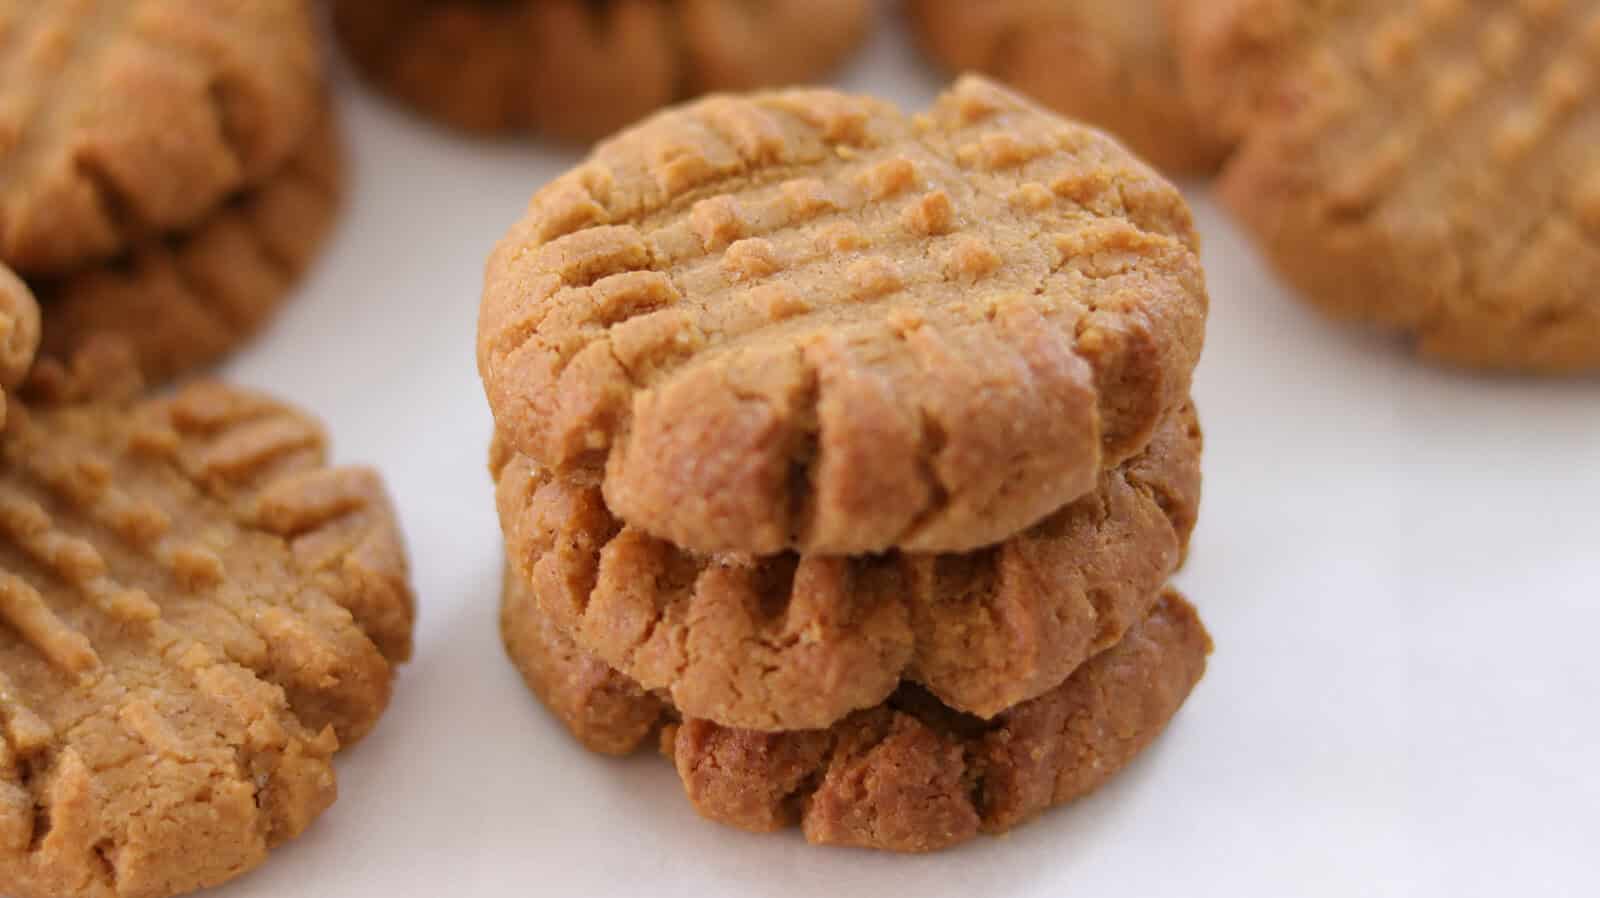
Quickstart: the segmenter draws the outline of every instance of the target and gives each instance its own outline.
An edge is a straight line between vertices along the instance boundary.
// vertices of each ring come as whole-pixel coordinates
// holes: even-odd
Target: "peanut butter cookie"
[[[1173,174],[1211,174],[1222,161],[1227,147],[1204,118],[1196,114],[1182,83],[1164,0],[909,0],[908,15],[921,44],[940,64],[954,71],[977,71],[998,79],[1062,113],[1108,129],[1151,162]]]
[[[230,194],[266,179],[303,141],[316,117],[321,77],[309,6],[304,0],[49,0],[0,0],[0,191],[0,259],[24,275],[58,272],[125,251],[140,236],[196,225]]]
[[[4,423],[7,400],[13,389],[20,385],[31,369],[40,338],[40,318],[37,303],[30,290],[10,269],[0,264],[0,424]]]
[[[844,556],[899,548],[921,552],[964,552],[1002,541],[1094,489],[1101,473],[1140,452],[1164,417],[1184,403],[1203,339],[1207,299],[1189,210],[1173,186],[1101,133],[1068,122],[985,80],[964,79],[915,120],[876,100],[823,91],[792,91],[704,100],[661,115],[600,146],[587,162],[545,187],[490,259],[479,323],[479,364],[494,417],[507,444],[559,477],[601,483],[608,508],[631,525],[694,552],[769,555],[788,550]]]
[[[324,434],[315,422],[268,399],[217,385],[196,385],[168,399],[30,409],[15,405],[0,442],[0,861],[0,893],[25,898],[171,895],[227,881],[264,862],[270,848],[301,833],[336,797],[331,755],[369,732],[388,702],[394,666],[409,655],[413,610],[400,536],[378,475],[365,469],[324,467]]]
[[[696,810],[708,819],[752,831],[774,831],[799,824],[810,842],[907,852],[934,852],[985,834],[1002,834],[1054,807],[1075,800],[1107,782],[1160,734],[1203,675],[1212,642],[1192,607],[1176,593],[1168,590],[1118,643],[1081,666],[1059,687],[986,721],[949,710],[915,685],[902,686],[885,704],[855,714],[827,729],[774,733],[739,730],[680,715],[671,705],[585,654],[542,618],[517,577],[507,579],[505,630],[510,652],[534,691],[580,741],[600,752],[627,754],[658,732]]]
[[[686,714],[741,728],[775,730],[818,728],[884,700],[905,677],[917,681],[948,706],[985,718],[1055,687],[1086,658],[1114,643],[1142,616],[1179,564],[1197,513],[1200,494],[1200,432],[1190,409],[1164,426],[1143,454],[1103,475],[1098,490],[997,546],[969,554],[838,557],[782,555],[749,562],[693,555],[623,524],[607,511],[598,489],[550,477],[523,457],[497,452],[498,498],[510,562],[547,615],[585,650],[649,689],[660,689]]]
[[[337,127],[330,108],[290,162],[258,186],[235,197],[190,230],[144,241],[122,259],[62,277],[36,281],[44,318],[40,368],[69,364],[93,342],[119,342],[132,354],[147,384],[156,385],[215,363],[255,335],[275,313],[320,251],[337,217],[342,186],[341,153]]]
[[[810,82],[832,70],[863,39],[874,16],[870,0],[597,0],[335,0],[336,27],[353,60],[382,87],[435,119],[475,132],[533,130],[572,140],[593,140],[670,103],[703,93]]]
[[[1472,367],[1554,374],[1600,371],[1600,163],[1600,3],[1595,0],[1420,0],[1317,3],[1310,0],[1231,0],[1198,16],[1186,40],[1191,67],[1210,74],[1195,85],[1242,130],[1243,143],[1222,177],[1219,194],[1257,238],[1277,269],[1319,307],[1340,318],[1369,322],[1407,336],[1425,356]]]

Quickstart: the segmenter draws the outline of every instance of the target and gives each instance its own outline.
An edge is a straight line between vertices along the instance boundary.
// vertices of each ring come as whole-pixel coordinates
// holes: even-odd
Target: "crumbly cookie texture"
[[[661,690],[685,714],[745,729],[780,730],[822,728],[859,709],[882,703],[905,677],[921,684],[948,706],[986,718],[1055,687],[1087,658],[1113,644],[1142,617],[1181,560],[1199,504],[1201,436],[1190,408],[1163,426],[1144,454],[1104,474],[1096,491],[996,547],[967,554],[842,557],[784,555],[747,561],[693,555],[620,522],[607,511],[598,489],[551,477],[523,457],[496,452],[497,495],[510,563],[548,616],[584,649],[650,690]]]
[[[303,0],[254,0],[225,3],[201,0],[0,0],[0,134],[0,259],[26,275],[57,272],[118,254],[143,235],[196,225],[231,193],[267,178],[301,143],[316,118],[321,76],[309,5]]]
[[[378,475],[363,468],[325,468],[323,432],[313,420],[260,396],[216,385],[195,385],[167,399],[13,410],[0,443],[0,841],[0,893],[27,898],[172,895],[224,882],[262,863],[270,848],[301,833],[336,797],[331,755],[367,734],[388,702],[394,667],[410,653],[413,610],[402,543]]]
[[[27,286],[8,268],[0,263],[0,424],[4,424],[7,399],[13,390],[23,382],[32,366],[40,338],[40,315],[36,300]]]
[[[495,3],[467,0],[335,0],[333,21],[350,55],[381,87],[438,120],[474,132],[532,130],[572,140],[595,140],[671,102],[713,91],[733,91],[814,81],[838,65],[866,34],[874,14],[869,0],[639,0],[517,0]]]
[[[952,711],[915,686],[903,686],[883,705],[855,714],[827,729],[776,733],[732,729],[704,720],[680,717],[670,705],[581,651],[556,627],[544,622],[518,577],[508,578],[506,625],[507,646],[535,692],[581,742],[604,753],[626,754],[660,731],[662,751],[671,758],[698,813],[712,820],[751,831],[773,831],[799,824],[810,842],[907,852],[937,851],[971,839],[980,833],[1001,834],[1031,820],[1049,808],[1075,800],[1108,781],[1161,733],[1203,674],[1212,643],[1193,608],[1175,592],[1166,591],[1120,642],[1078,668],[1062,685],[987,722]]]
[[[954,71],[978,71],[1004,82],[1057,111],[1107,129],[1151,162],[1172,174],[1212,174],[1222,161],[1228,146],[1191,105],[1180,75],[1164,0],[911,0],[906,10],[922,45],[942,65]]]
[[[37,281],[44,319],[39,379],[59,378],[56,368],[68,366],[93,343],[121,342],[134,359],[148,385],[157,385],[217,362],[254,336],[271,318],[317,256],[335,222],[342,193],[341,145],[332,110],[328,108],[307,142],[286,165],[260,185],[235,197],[190,230],[142,242],[124,258],[63,277]]]
[[[479,367],[499,429],[511,446],[560,476],[600,481],[610,509],[631,524],[693,552],[768,555],[788,549],[842,556],[897,548],[927,552],[966,551],[999,542],[1094,489],[1101,471],[1137,454],[1164,416],[1182,404],[1202,345],[1207,299],[1189,210],[1173,187],[1103,134],[1068,122],[982,79],[968,77],[915,119],[868,98],[814,90],[712,98],[660,115],[600,146],[588,161],[544,188],[489,261],[479,324]]]
[[[1358,2],[1323,4],[1285,0],[1232,0],[1206,16],[1202,58],[1214,68],[1216,82],[1267,84],[1265,91],[1217,90],[1245,124],[1243,144],[1221,179],[1220,195],[1257,237],[1274,265],[1314,303],[1338,317],[1369,322],[1406,335],[1425,356],[1467,366],[1552,374],[1600,372],[1600,190],[1600,1],[1559,2]]]

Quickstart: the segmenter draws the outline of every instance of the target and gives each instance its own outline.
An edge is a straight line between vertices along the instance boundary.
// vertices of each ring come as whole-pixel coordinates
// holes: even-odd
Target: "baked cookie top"
[[[966,551],[1001,541],[1093,489],[1100,473],[1139,452],[1164,416],[1183,403],[1203,339],[1207,299],[1189,210],[1173,186],[1099,132],[1065,121],[986,81],[969,77],[944,94],[927,114],[911,118],[876,100],[817,89],[708,99],[658,116],[600,146],[587,162],[543,188],[489,260],[479,323],[478,362],[498,428],[509,445],[559,476],[600,482],[609,508],[625,521],[693,552],[767,555],[788,549],[843,555],[887,550]]]
[[[40,339],[40,315],[37,303],[31,291],[10,269],[0,263],[0,424],[4,424],[6,403],[13,389],[22,383],[31,369]]]
[[[50,0],[0,0],[0,181],[0,259],[25,274],[58,271],[117,254],[137,235],[189,226],[204,217],[231,192],[258,181],[278,167],[300,143],[315,118],[321,76],[308,3],[303,0]]]
[[[1166,423],[1142,455],[1102,474],[1097,490],[997,546],[967,554],[920,555],[904,553],[853,558],[783,555],[746,562],[694,555],[617,520],[606,508],[598,489],[548,475],[523,457],[497,452],[498,500],[509,562],[548,616],[584,649],[650,690],[662,690],[683,713],[757,731],[820,728],[885,699],[903,679],[915,680],[950,707],[986,718],[1055,687],[1086,659],[1117,641],[1144,613],[1181,561],[1199,506],[1201,435],[1191,408]]]
[[[1107,129],[1151,162],[1172,174],[1210,174],[1220,164],[1228,147],[1206,120],[1197,114],[1183,85],[1165,7],[1174,0],[913,0],[906,6],[918,40],[940,64],[954,71],[978,71],[1000,80],[1061,113]]]
[[[472,131],[532,130],[572,140],[595,140],[673,101],[705,93],[811,82],[838,64],[865,36],[874,13],[868,0],[549,0],[335,0],[333,21],[352,58],[381,86],[435,118]]]
[[[319,123],[289,161],[262,183],[235,196],[189,230],[141,240],[128,253],[111,262],[55,278],[37,280],[44,332],[37,380],[59,376],[52,368],[71,365],[92,344],[120,343],[135,362],[147,384],[160,384],[221,360],[259,331],[292,293],[298,279],[316,257],[338,216],[343,178],[339,134],[332,110],[325,109]]]
[[[378,476],[367,469],[324,467],[324,436],[315,421],[260,396],[216,385],[196,385],[168,399],[31,409],[15,406],[0,443],[0,834],[0,892],[25,898],[175,894],[224,882],[261,863],[269,848],[300,833],[335,797],[331,754],[367,734],[388,702],[394,666],[409,655],[413,609],[400,535]]]
[[[1600,3],[1593,0],[1423,0],[1314,3],[1303,0],[1230,0],[1203,16],[1190,38],[1190,66],[1214,72],[1195,83],[1242,128],[1243,144],[1220,182],[1221,197],[1257,235],[1276,267],[1314,302],[1341,317],[1373,322],[1407,335],[1424,355],[1463,365],[1547,373],[1600,370],[1600,194]]]
[[[506,598],[505,631],[509,651],[535,693],[579,740],[596,750],[619,754],[635,750],[657,731],[697,812],[710,819],[751,831],[773,831],[799,824],[810,842],[906,852],[940,851],[984,833],[1000,834],[1102,786],[1159,736],[1204,674],[1212,642],[1191,605],[1172,590],[1162,594],[1117,644],[1086,663],[1055,689],[986,721],[955,713],[912,684],[901,688],[886,702],[820,730],[772,733],[735,729],[687,716],[578,649],[556,628],[545,623],[512,578]]]

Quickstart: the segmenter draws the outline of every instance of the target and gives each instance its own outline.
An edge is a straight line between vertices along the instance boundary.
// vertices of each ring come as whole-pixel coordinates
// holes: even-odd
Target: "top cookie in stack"
[[[259,326],[309,258],[333,214],[336,160],[310,6],[305,0],[217,3],[200,0],[0,0],[0,243],[0,259],[32,285],[43,309],[46,372],[98,338],[126,343],[152,379],[165,379],[218,357]]]
[[[1189,213],[1177,191],[1105,136],[1066,122],[982,80],[968,79],[916,120],[876,101],[815,90],[708,100],[648,122],[601,146],[587,163],[547,186],[491,258],[480,324],[479,363],[495,418],[509,446],[557,475],[598,482],[612,511],[632,525],[693,552],[762,555],[788,550],[840,556],[889,550],[966,551],[1004,540],[1093,489],[1101,473],[1138,453],[1166,415],[1184,403],[1203,337],[1206,299]]]

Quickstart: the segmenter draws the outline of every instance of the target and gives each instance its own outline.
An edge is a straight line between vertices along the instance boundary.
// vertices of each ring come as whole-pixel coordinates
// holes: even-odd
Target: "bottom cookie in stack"
[[[969,840],[981,833],[1002,834],[1050,808],[1082,797],[1109,780],[1162,732],[1203,674],[1212,644],[1192,605],[1170,588],[1116,645],[1079,666],[1063,684],[986,720],[948,709],[917,685],[905,682],[884,704],[854,713],[827,729],[783,732],[741,730],[679,715],[669,702],[582,651],[541,610],[524,580],[507,572],[502,609],[502,630],[508,652],[531,689],[585,747],[605,754],[627,755],[658,733],[661,751],[673,762],[695,809],[708,819],[752,831],[773,831],[799,824],[810,842],[906,852],[932,852]]]

